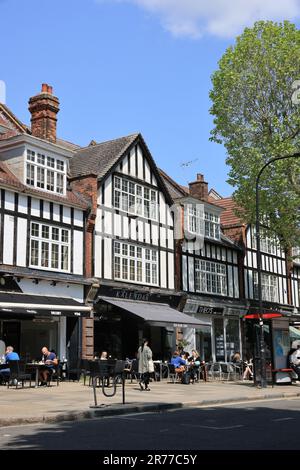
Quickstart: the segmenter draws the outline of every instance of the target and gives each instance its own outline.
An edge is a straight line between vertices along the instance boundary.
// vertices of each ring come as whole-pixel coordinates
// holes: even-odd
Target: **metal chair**
[[[78,358],[77,361],[76,367],[67,368],[67,379],[70,380],[70,376],[73,377],[71,380],[78,380],[79,382],[83,367],[82,366],[82,359]]]
[[[217,363],[212,363],[208,364],[208,377],[209,377],[213,380],[217,379],[221,380],[222,374],[221,366],[220,363],[216,362]]]
[[[133,359],[131,362],[130,367],[127,373],[127,374],[130,379],[132,384],[133,378],[135,378],[138,382],[139,378],[138,365],[138,361],[137,359]]]
[[[29,387],[31,387],[31,374],[25,372],[26,365],[25,361],[17,360],[11,360],[13,361],[9,361],[10,375],[7,385],[8,389],[11,385],[15,385],[17,390],[19,384],[21,383],[22,384],[22,388],[24,388],[24,382],[29,381]]]
[[[51,380],[56,381],[56,385],[58,386],[61,379],[61,369],[60,362],[58,359],[58,363],[52,367],[52,372],[50,369],[47,379],[47,386],[50,386]]]
[[[222,379],[226,379],[228,382],[233,376],[235,379],[236,375],[233,365],[230,363],[220,363],[221,369],[221,377]]]
[[[178,373],[176,372],[174,364],[169,363],[168,366],[168,376],[172,381],[174,384],[178,378]]]

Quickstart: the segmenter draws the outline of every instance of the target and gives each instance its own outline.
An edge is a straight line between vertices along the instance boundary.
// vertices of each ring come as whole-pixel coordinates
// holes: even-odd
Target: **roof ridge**
[[[27,125],[23,123],[22,122],[11,110],[8,106],[3,103],[0,103],[0,109],[2,106],[3,111],[7,114],[8,114],[10,118],[14,121],[14,124],[18,126],[23,132],[31,134],[31,131]]]
[[[176,182],[173,178],[168,175],[165,171],[158,167],[158,171],[163,174],[161,175],[166,178],[176,189],[182,193],[188,194],[183,187]]]
[[[117,141],[122,139],[134,137],[135,138],[139,136],[140,134],[140,132],[136,133],[135,133],[119,137],[114,139],[110,139],[102,142],[97,143],[94,145],[92,147],[95,148],[101,145],[108,143]],[[91,145],[90,144],[84,147],[79,147],[79,150],[83,150],[87,149],[91,147]]]

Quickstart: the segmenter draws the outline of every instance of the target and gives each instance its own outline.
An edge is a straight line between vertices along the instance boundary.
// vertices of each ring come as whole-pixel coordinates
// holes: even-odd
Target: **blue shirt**
[[[175,367],[176,368],[180,367],[182,365],[186,365],[186,361],[179,356],[175,356],[171,358],[171,365],[172,363]]]
[[[7,353],[5,357],[6,357],[6,362],[10,361],[11,360],[20,360],[18,353],[14,352],[9,352],[11,353]]]
[[[49,360],[52,361],[55,359],[56,359],[56,357],[55,353],[50,352],[50,354],[48,355],[43,355],[43,359],[45,362]],[[53,364],[45,364],[47,367],[55,369],[55,365]]]

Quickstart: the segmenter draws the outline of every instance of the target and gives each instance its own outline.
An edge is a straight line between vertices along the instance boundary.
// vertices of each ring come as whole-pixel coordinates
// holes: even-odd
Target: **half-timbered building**
[[[39,358],[43,345],[56,351],[60,358],[74,359],[81,354],[81,345],[82,317],[90,316],[91,307],[85,305],[85,291],[92,282],[85,277],[85,264],[84,259],[86,215],[90,202],[70,187],[68,176],[69,170],[69,162],[77,146],[56,138],[56,115],[59,109],[58,99],[53,95],[52,88],[44,84],[42,92],[30,99],[29,104],[32,124],[30,128],[21,123],[4,104],[0,104],[0,298],[0,338],[7,344],[11,345],[24,357]]]
[[[221,216],[223,208],[215,203],[208,195],[208,186],[201,174],[197,174],[197,180],[189,184],[189,187],[183,187],[177,184],[165,173],[161,172],[174,201],[181,209],[182,215],[182,232],[177,238],[176,263],[177,289],[184,292],[186,300],[183,312],[192,315],[206,323],[197,329],[185,329],[182,333],[188,349],[195,347],[201,352],[201,356],[207,361],[229,361],[234,352],[241,350],[241,338],[240,319],[246,311],[245,303],[240,301],[241,257],[242,252],[240,247],[221,231]]]
[[[245,223],[236,214],[236,205],[232,198],[217,198],[214,202],[224,208],[221,218],[222,228],[226,235],[240,244],[244,251],[243,274],[241,281],[241,293],[248,305],[248,313],[252,318],[243,322],[243,348],[246,355],[259,357],[260,353],[257,347],[259,343],[259,331],[257,314],[265,315],[264,326],[265,338],[267,355],[274,366],[279,368],[286,367],[286,358],[293,339],[299,336],[299,331],[292,326],[299,323],[299,267],[296,256],[292,263],[290,254],[284,252],[275,236],[271,238],[262,232],[261,237],[262,298],[263,302],[263,312],[259,312],[258,295],[257,260],[256,236],[255,227]],[[283,345],[284,354],[280,357],[276,357],[276,346],[278,342]],[[277,352],[283,349],[278,347]]]
[[[90,339],[94,338],[93,347],[96,353],[104,349],[116,357],[133,357],[143,336],[149,337],[155,357],[168,359],[175,344],[174,328],[183,324],[189,324],[196,321],[176,310],[180,301],[180,294],[175,294],[174,275],[174,227],[173,214],[171,209],[172,201],[148,148],[140,133],[97,144],[93,140],[88,147],[80,149],[71,160],[71,177],[74,188],[92,197],[93,203],[92,211],[94,219],[94,227],[91,227],[88,242],[92,263],[90,267],[93,276],[99,280],[99,287],[95,299],[95,313],[92,333],[91,328]]]

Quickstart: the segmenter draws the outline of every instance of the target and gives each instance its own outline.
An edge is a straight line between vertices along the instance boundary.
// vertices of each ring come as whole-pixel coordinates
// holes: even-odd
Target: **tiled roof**
[[[80,149],[81,147],[78,145],[71,142],[67,141],[63,139],[57,138],[56,140],[56,144],[67,149],[68,150],[74,151],[74,152]]]
[[[71,178],[75,177],[86,176],[90,174],[96,174],[101,179],[126,151],[133,142],[137,139],[140,134],[133,134],[128,136],[123,137],[113,140],[91,145],[87,147],[79,149],[71,159],[70,162],[70,174]]]
[[[66,196],[61,196],[57,194],[53,194],[49,192],[43,191],[33,188],[26,186],[20,182],[18,178],[11,172],[5,163],[0,161],[0,186],[2,185],[10,189],[15,190],[43,199],[48,200],[62,204],[73,206],[83,209],[87,209],[89,206],[89,202],[82,195],[78,193],[73,190],[67,190]]]
[[[187,191],[180,185],[175,182],[170,176],[166,174],[163,170],[159,169],[159,172],[162,178],[169,193],[173,200],[175,199],[184,197],[188,195],[188,191]]]
[[[209,202],[210,202],[224,209],[222,213],[221,214],[221,224],[226,227],[227,226],[240,226],[244,224],[243,220],[239,217],[236,215],[235,211],[238,207],[236,203],[233,199],[232,197],[228,197],[217,200],[215,198],[209,197]]]

